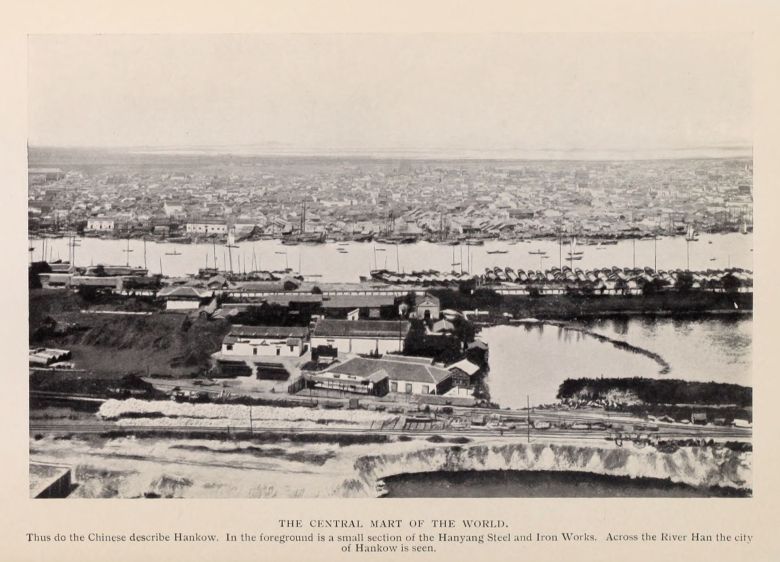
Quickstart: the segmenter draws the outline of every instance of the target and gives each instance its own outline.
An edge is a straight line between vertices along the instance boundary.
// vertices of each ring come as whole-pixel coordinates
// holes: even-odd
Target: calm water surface
[[[533,405],[555,402],[558,387],[565,378],[592,377],[652,377],[724,382],[751,386],[751,360],[752,316],[711,317],[682,319],[638,317],[614,319],[601,319],[573,324],[578,328],[591,331],[660,355],[671,367],[670,373],[660,374],[661,365],[650,357],[614,347],[610,342],[601,341],[583,332],[547,324],[530,324],[518,326],[500,326],[484,329],[480,337],[490,345],[490,373],[487,380],[493,400],[502,406],[525,407],[528,394]]]
[[[486,267],[511,267],[515,269],[546,269],[560,265],[570,246],[564,246],[560,252],[558,242],[552,240],[511,243],[500,241],[487,242],[484,246],[449,246],[422,242],[406,245],[391,245],[362,243],[285,246],[276,240],[240,243],[229,252],[224,246],[208,244],[173,244],[148,242],[145,246],[142,240],[131,240],[129,244],[124,240],[104,240],[96,238],[82,238],[76,254],[76,265],[105,264],[126,264],[137,266],[146,266],[151,272],[169,275],[186,275],[206,266],[213,267],[216,253],[216,264],[222,270],[232,262],[234,271],[247,269],[279,270],[288,267],[307,275],[317,275],[327,282],[354,282],[372,269],[383,268],[406,271],[433,269],[444,271],[461,270],[482,273]],[[655,245],[653,240],[625,241],[598,250],[596,246],[577,246],[584,253],[582,260],[572,264],[580,268],[611,267],[653,267],[656,262],[659,269],[685,268],[689,258],[691,269],[699,270],[731,266],[752,269],[752,235],[732,234],[702,235],[699,241],[689,244],[681,237],[659,239]],[[66,260],[69,254],[66,239],[46,239],[46,258]],[[43,254],[42,240],[30,240],[34,259],[39,260]],[[546,250],[548,258],[544,261],[529,251]],[[494,250],[506,251],[506,254],[487,254]],[[181,255],[167,255],[175,251]]]
[[[384,478],[389,492],[386,497],[530,497],[682,497],[708,497],[741,496],[749,493],[722,488],[702,489],[654,478],[635,478],[563,471],[496,471],[439,472],[406,474]]]

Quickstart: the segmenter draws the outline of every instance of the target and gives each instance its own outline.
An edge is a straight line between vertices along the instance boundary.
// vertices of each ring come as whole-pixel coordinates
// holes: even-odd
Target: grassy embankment
[[[223,338],[229,329],[229,324],[222,320],[208,320],[191,317],[185,314],[161,312],[155,304],[139,299],[117,299],[89,303],[74,293],[63,291],[31,290],[29,301],[29,326],[30,344],[71,350],[76,368],[85,372],[74,375],[87,379],[100,379],[115,380],[130,374],[143,375],[186,376],[201,373],[208,369],[210,355],[219,350]],[[98,310],[149,311],[151,315],[142,316],[94,313]]]

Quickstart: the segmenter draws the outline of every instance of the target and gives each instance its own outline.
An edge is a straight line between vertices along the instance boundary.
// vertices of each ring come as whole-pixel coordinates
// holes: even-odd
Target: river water
[[[483,329],[480,337],[490,345],[490,373],[487,380],[492,400],[504,407],[525,407],[527,394],[532,405],[555,403],[558,386],[567,378],[594,377],[651,377],[723,382],[751,386],[752,316],[734,315],[691,318],[640,317],[599,319],[570,323],[575,329],[543,323],[514,326],[499,326]],[[617,341],[626,342],[637,348],[635,352],[615,347],[610,341],[603,341],[590,335],[589,331]],[[655,358],[642,354],[643,350],[656,354],[669,366],[669,373],[662,373],[663,365]]]
[[[277,239],[240,243],[229,252],[224,246],[208,244],[181,244],[157,243],[134,240],[127,241],[82,238],[77,248],[75,261],[77,265],[103,264],[145,266],[152,272],[178,276],[197,272],[198,268],[217,265],[221,270],[232,263],[234,270],[280,270],[288,267],[305,275],[316,276],[327,282],[353,282],[373,269],[386,269],[407,271],[433,269],[441,271],[470,271],[481,274],[488,267],[511,267],[515,269],[547,269],[565,264],[570,245],[559,246],[556,240],[520,242],[491,241],[482,246],[451,246],[422,242],[406,245],[393,245],[361,243],[284,246]],[[653,240],[621,241],[614,245],[602,246],[578,246],[578,251],[584,251],[582,260],[573,262],[574,266],[583,269],[601,267],[655,267],[662,269],[686,268],[690,262],[690,269],[697,270],[733,267],[752,269],[753,234],[730,233],[714,235],[702,234],[697,242],[687,243],[683,237],[670,237]],[[46,239],[46,257],[52,259],[68,259],[68,239]],[[43,255],[43,240],[31,240],[33,260],[40,260]],[[547,252],[546,260],[528,252],[539,250]],[[507,251],[501,254],[489,254],[495,251]]]

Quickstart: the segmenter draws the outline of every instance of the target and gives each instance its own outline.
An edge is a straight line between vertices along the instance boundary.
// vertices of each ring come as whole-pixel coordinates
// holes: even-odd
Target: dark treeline
[[[647,404],[687,404],[720,405],[731,404],[741,407],[750,407],[752,403],[752,388],[735,384],[708,382],[696,382],[677,379],[653,379],[635,377],[631,378],[590,378],[566,379],[559,387],[557,398],[562,399],[578,398],[588,400],[605,399],[610,391],[632,392],[638,399]]]
[[[428,291],[439,298],[443,309],[470,310],[478,309],[490,313],[484,320],[491,322],[501,321],[504,313],[512,314],[515,318],[534,317],[541,319],[572,319],[586,317],[600,317],[606,315],[677,315],[708,314],[714,312],[747,312],[753,309],[753,293],[720,293],[704,291],[694,291],[690,292],[670,291],[653,294],[629,295],[503,295],[490,288],[480,288],[471,292],[467,290],[433,289]]]

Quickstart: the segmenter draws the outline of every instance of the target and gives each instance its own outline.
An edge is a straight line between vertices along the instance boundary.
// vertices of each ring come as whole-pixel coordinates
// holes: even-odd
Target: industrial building
[[[316,322],[312,337],[312,346],[329,346],[337,349],[339,353],[370,354],[382,355],[394,352],[403,352],[411,324],[407,321],[357,320],[341,320],[323,319]]]
[[[382,396],[390,392],[394,393],[423,395],[432,394],[440,395],[446,393],[451,387],[451,373],[446,369],[434,366],[431,358],[400,356],[387,356],[381,359],[371,359],[359,357],[350,359],[342,363],[336,363],[324,371],[306,374],[306,378],[313,387],[336,390],[352,393]]]

